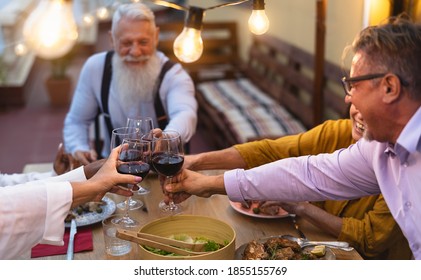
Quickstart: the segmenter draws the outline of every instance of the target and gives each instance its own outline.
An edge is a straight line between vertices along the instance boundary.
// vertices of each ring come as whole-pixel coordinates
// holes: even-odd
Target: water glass
[[[116,233],[118,228],[123,229],[124,227],[120,225],[113,223],[112,220],[124,217],[120,214],[110,216],[102,221],[104,237],[106,253],[113,256],[119,256],[124,255],[130,252],[132,248],[131,242],[116,237]]]

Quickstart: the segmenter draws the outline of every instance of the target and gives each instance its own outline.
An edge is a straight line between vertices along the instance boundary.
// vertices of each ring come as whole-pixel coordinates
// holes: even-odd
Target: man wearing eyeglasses
[[[235,169],[218,176],[205,176],[186,169],[179,175],[178,182],[166,186],[166,190],[173,193],[173,199],[181,201],[191,195],[208,197],[214,194],[227,194],[232,201],[257,200],[311,201],[348,199],[382,193],[394,217],[408,240],[413,256],[417,259],[421,259],[421,90],[421,25],[412,23],[403,17],[398,17],[383,25],[369,27],[361,31],[354,41],[352,48],[354,54],[351,67],[350,78],[342,79],[345,90],[345,102],[353,104],[360,112],[366,123],[364,138],[348,148],[339,150],[331,154],[323,154],[285,159],[247,170]]]

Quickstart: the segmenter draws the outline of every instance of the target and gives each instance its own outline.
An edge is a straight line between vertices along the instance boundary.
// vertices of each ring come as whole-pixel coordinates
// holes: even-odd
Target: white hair
[[[119,5],[117,9],[114,13],[112,21],[111,31],[114,36],[116,30],[119,22],[122,18],[133,20],[144,20],[150,22],[155,26],[155,17],[153,11],[145,5],[141,3],[130,3],[128,4],[123,4]]]

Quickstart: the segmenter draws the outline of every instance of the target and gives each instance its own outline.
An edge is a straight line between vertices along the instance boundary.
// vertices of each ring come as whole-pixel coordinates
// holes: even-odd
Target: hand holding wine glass
[[[166,176],[166,182],[162,183],[165,185],[171,183],[172,177],[179,173],[183,165],[184,159],[184,155],[183,144],[179,133],[175,131],[163,131],[161,137],[154,141],[154,149],[152,158],[152,162],[154,167],[159,174]],[[160,202],[159,207],[161,211],[172,214],[178,213],[182,212],[181,205],[175,204],[171,199],[168,205],[163,201]]]
[[[129,139],[125,138],[127,139],[123,139],[119,156],[117,163],[117,171],[122,174],[130,174],[145,178],[150,170],[151,145],[150,142],[139,139]],[[129,216],[129,196],[126,201],[126,207],[124,216],[120,219],[112,222],[122,225],[126,227],[135,227],[139,226],[139,222],[135,220]],[[134,185],[127,185],[128,188],[132,188]]]
[[[113,129],[110,144],[111,142],[111,149],[112,149],[121,145],[123,140],[127,138],[132,139],[139,139],[141,138],[136,129],[135,128],[125,127],[119,127],[121,128],[117,128]],[[135,210],[140,208],[143,207],[143,202],[134,198],[130,197],[128,200],[129,204],[129,210]],[[116,204],[119,209],[125,210],[126,208],[126,200]]]

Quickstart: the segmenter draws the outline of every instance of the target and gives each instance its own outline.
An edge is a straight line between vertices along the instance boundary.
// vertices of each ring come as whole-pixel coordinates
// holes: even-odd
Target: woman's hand
[[[131,184],[135,185],[141,181],[142,177],[126,174],[119,174],[116,167],[120,147],[117,147],[112,150],[108,159],[104,162],[102,166],[91,178],[84,182],[72,182],[73,192],[73,207],[86,202],[93,201],[98,201],[108,192],[116,193],[120,195],[129,196],[133,195],[132,191],[120,187],[120,185]]]

